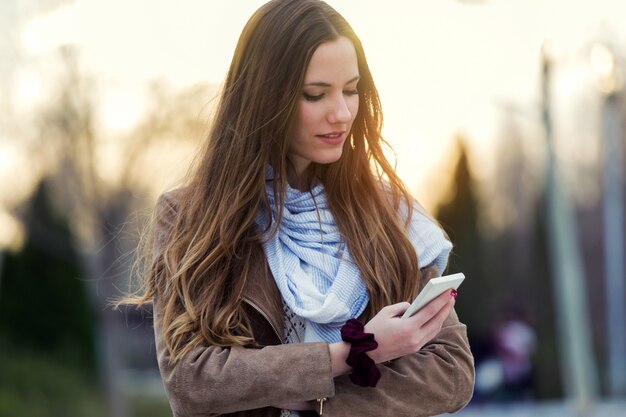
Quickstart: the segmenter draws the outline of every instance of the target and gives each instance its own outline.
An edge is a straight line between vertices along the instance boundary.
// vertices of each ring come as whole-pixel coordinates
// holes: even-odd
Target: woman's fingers
[[[432,335],[428,340],[432,339],[441,329],[444,322],[451,312],[453,308],[455,303],[455,299],[451,296],[445,306],[439,310],[436,315],[432,317],[429,321],[422,326],[422,329],[427,333]]]
[[[386,306],[381,310],[387,317],[394,317],[401,316],[407,310],[410,305],[410,303],[406,302],[401,302],[399,303],[398,303]]]
[[[417,352],[438,333],[454,305],[454,299],[449,290],[433,300],[412,317],[405,319],[399,318],[411,304],[404,302],[391,305],[385,307],[365,325],[365,331],[374,334],[379,347],[367,354],[377,363],[396,358],[408,354]]]
[[[423,308],[411,317],[409,319],[413,321],[417,325],[420,327],[424,326],[427,323],[432,319],[454,299],[451,294],[451,291],[446,291],[434,299],[430,302]]]

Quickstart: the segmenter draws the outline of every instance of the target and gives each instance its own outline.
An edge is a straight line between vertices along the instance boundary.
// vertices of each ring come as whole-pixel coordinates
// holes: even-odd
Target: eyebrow
[[[314,82],[310,83],[307,83],[303,86],[312,86],[327,87],[331,87],[331,84],[324,82]],[[354,82],[359,80],[360,78],[360,76],[358,75],[354,77],[347,82],[346,81],[346,85]]]

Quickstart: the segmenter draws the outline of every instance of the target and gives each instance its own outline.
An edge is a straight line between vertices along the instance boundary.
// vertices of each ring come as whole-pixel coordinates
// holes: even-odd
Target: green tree
[[[50,206],[45,180],[43,180],[32,198],[23,209],[23,218],[27,231],[26,244],[20,252],[7,255],[4,266],[3,286],[0,295],[0,366],[0,416],[93,416],[103,405],[98,393],[92,332],[94,320],[87,296],[85,282],[79,278],[80,274],[76,254],[72,247],[70,234],[65,219]]]
[[[447,201],[441,202],[436,211],[436,216],[454,245],[450,259],[447,273],[463,272],[467,278],[460,289],[456,307],[460,316],[468,325],[468,333],[471,342],[477,340],[484,333],[489,322],[488,300],[492,300],[494,284],[491,280],[491,274],[485,274],[483,263],[482,240],[478,228],[478,199],[470,169],[467,151],[463,137],[457,137],[455,154],[457,155]],[[477,308],[477,300],[480,300],[480,308]]]

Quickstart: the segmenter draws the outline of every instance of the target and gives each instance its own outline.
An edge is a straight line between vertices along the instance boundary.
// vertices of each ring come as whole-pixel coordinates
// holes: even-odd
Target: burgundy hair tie
[[[359,386],[368,387],[375,387],[381,376],[380,372],[375,363],[365,352],[374,350],[378,347],[378,343],[374,340],[374,334],[364,332],[364,324],[356,319],[349,319],[341,329],[342,340],[351,344],[350,351],[346,360],[347,364],[353,367],[353,372],[349,375],[351,381]]]

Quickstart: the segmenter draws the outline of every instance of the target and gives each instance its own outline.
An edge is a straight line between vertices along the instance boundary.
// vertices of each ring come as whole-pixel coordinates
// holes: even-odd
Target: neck
[[[310,182],[308,172],[308,166],[300,169],[298,169],[291,164],[288,164],[287,177],[288,182],[291,187],[300,191],[307,191],[310,187]]]

